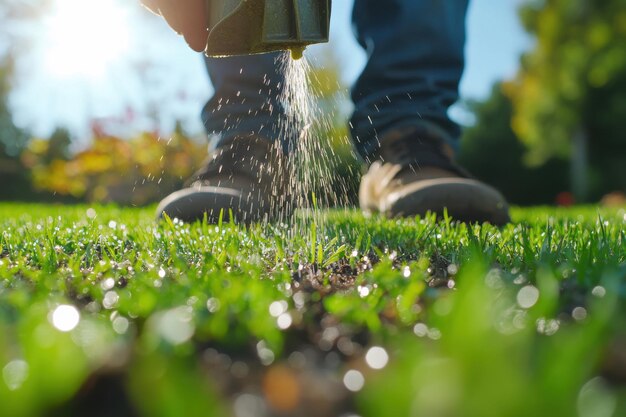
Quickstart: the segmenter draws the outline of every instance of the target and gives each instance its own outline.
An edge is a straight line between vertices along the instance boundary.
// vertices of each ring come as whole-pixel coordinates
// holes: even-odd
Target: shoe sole
[[[493,188],[474,180],[461,178],[440,178],[442,179],[423,180],[407,186],[396,192],[390,193],[385,199],[386,207],[381,207],[381,211],[391,217],[424,215],[428,212],[435,213],[441,217],[446,209],[448,215],[455,220],[470,223],[479,223],[488,222],[494,225],[500,226],[510,222],[507,203],[503,196]]]
[[[207,186],[182,189],[173,193],[163,199],[157,208],[157,218],[162,219],[165,214],[172,219],[177,218],[185,222],[191,222],[203,220],[206,215],[208,223],[213,224],[218,223],[221,215],[224,222],[231,222],[231,211],[235,221],[247,224],[264,219],[267,215],[267,211],[245,204],[242,193],[238,190],[221,187]]]

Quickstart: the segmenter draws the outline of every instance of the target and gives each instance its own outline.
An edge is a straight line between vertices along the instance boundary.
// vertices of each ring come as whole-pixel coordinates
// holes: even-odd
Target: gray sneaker
[[[198,172],[191,179],[186,187],[169,195],[161,201],[157,209],[157,218],[161,218],[166,214],[171,218],[177,218],[186,222],[201,220],[206,216],[209,223],[217,223],[222,212],[223,221],[230,221],[231,211],[235,221],[246,224],[261,221],[275,219],[284,214],[289,206],[286,195],[285,159],[280,151],[267,140],[256,137],[237,137],[221,145]]]
[[[359,192],[360,207],[367,213],[378,212],[390,217],[423,215],[430,211],[441,216],[445,209],[451,218],[466,222],[488,222],[495,225],[504,225],[510,221],[507,202],[501,194],[491,186],[471,178],[463,169],[452,162],[453,152],[431,133],[425,129],[413,129],[406,131],[401,131],[385,136],[375,161],[370,167],[368,172],[362,179]]]

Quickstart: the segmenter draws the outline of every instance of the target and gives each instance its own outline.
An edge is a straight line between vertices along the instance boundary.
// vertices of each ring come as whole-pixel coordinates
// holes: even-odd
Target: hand
[[[198,52],[205,50],[208,33],[206,21],[206,0],[141,0],[144,6],[154,13],[163,17],[174,31],[182,35],[191,48]]]

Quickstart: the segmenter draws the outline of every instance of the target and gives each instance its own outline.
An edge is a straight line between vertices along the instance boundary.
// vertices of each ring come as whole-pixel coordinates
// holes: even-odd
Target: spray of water
[[[289,178],[288,194],[285,196],[287,205],[297,209],[296,215],[292,216],[289,223],[294,233],[300,233],[303,226],[313,220],[318,227],[322,227],[324,218],[319,209],[325,207],[346,207],[349,203],[349,198],[344,180],[332,169],[339,164],[339,157],[324,135],[332,131],[333,116],[320,107],[314,91],[312,91],[310,78],[314,73],[306,57],[296,60],[292,59],[289,53],[284,53],[279,59],[278,64],[285,75],[285,82],[280,99],[285,109],[285,116],[280,122],[280,143],[288,149],[287,171]]]

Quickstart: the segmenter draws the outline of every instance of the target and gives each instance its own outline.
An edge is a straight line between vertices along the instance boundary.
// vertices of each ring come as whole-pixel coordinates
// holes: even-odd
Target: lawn
[[[335,416],[618,417],[626,414],[626,210],[591,207],[514,209],[513,223],[501,229],[486,225],[466,225],[435,218],[394,220],[366,218],[356,211],[328,211],[308,218],[302,213],[296,227],[284,225],[183,224],[175,220],[155,223],[152,209],[76,206],[1,204],[0,211],[0,410],[1,416]]]

